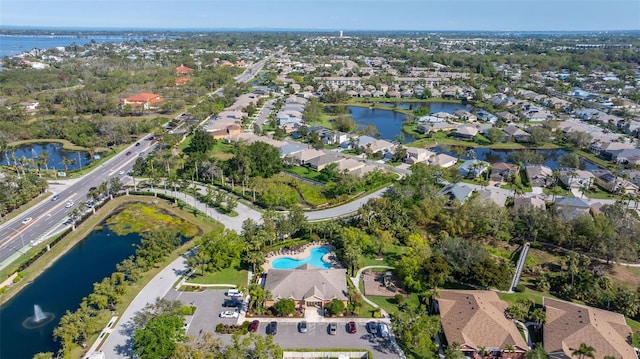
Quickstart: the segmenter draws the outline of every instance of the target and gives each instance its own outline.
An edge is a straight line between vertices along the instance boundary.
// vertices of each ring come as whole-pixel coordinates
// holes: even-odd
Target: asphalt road
[[[132,179],[126,174],[132,167],[140,152],[150,153],[156,145],[145,139],[141,139],[139,147],[133,144],[88,174],[78,179],[63,181],[67,185],[56,185],[54,181],[50,186],[50,190],[59,191],[55,193],[60,197],[55,201],[50,199],[44,200],[21,215],[0,225],[0,262],[1,262],[18,253],[25,252],[29,248],[23,248],[33,244],[45,235],[61,230],[70,213],[82,202],[86,202],[89,189],[97,186],[113,177],[120,177],[123,184],[128,182]],[[21,223],[27,217],[33,218],[26,224]],[[68,207],[66,205],[70,200],[74,204]],[[143,138],[148,138],[149,134]],[[130,155],[125,154],[130,151]]]

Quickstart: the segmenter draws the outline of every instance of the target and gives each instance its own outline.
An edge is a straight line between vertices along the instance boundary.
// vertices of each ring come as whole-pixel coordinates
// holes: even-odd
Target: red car
[[[348,333],[353,334],[357,332],[357,327],[355,322],[353,321],[349,321],[347,325],[347,329]]]
[[[257,332],[257,331],[259,327],[259,321],[257,320],[255,320],[251,322],[248,328],[248,331],[251,332]]]

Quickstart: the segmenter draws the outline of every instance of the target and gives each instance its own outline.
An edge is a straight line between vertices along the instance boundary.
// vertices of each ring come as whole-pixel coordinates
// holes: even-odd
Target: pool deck
[[[320,242],[314,242],[302,246],[301,248],[296,250],[284,249],[268,253],[266,257],[266,261],[262,267],[264,272],[268,272],[268,270],[273,269],[272,262],[277,259],[284,258],[290,258],[300,260],[311,256],[311,249],[323,247],[329,250],[329,253],[325,254],[322,258],[323,261],[330,263],[332,268],[343,268],[335,253],[335,249],[331,244]]]

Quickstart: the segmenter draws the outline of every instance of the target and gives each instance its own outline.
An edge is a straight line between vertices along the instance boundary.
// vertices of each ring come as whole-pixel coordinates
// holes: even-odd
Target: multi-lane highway
[[[114,177],[120,177],[123,184],[131,184],[132,180],[127,174],[131,169],[138,156],[148,154],[155,148],[155,141],[149,141],[150,133],[88,174],[76,180],[62,180],[63,185],[52,184],[51,187],[60,189],[50,199],[41,202],[28,210],[20,216],[0,224],[0,264],[6,264],[8,259],[23,255],[31,245],[37,242],[45,237],[62,229],[71,212],[83,202],[87,202],[87,194],[92,187],[97,187],[103,182],[108,181]],[[249,82],[262,69],[268,59],[268,57],[250,66],[240,75],[235,78],[237,82]]]
[[[123,183],[131,182],[131,178],[126,174],[131,170],[136,159],[142,153],[147,154],[152,151],[156,142],[148,140],[150,134],[113,157],[80,179],[59,181],[64,185],[51,184],[51,188],[61,189],[48,199],[39,203],[21,215],[0,225],[0,264],[12,256],[20,255],[26,251],[30,245],[47,235],[62,229],[71,212],[83,202],[87,202],[87,194],[90,188],[97,187],[103,182],[108,181],[114,177],[119,177]]]

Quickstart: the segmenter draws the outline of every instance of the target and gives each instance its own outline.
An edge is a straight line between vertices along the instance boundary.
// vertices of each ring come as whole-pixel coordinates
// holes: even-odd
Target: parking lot
[[[257,318],[260,322],[257,334],[266,335],[267,324],[273,320],[278,321],[278,330],[273,340],[283,348],[361,348],[371,350],[376,359],[399,358],[394,351],[388,338],[381,338],[367,332],[365,325],[366,321],[361,319],[357,321],[357,333],[348,334],[346,326],[349,319],[332,320],[338,324],[336,335],[329,335],[328,330],[328,324],[333,321],[321,322],[308,322],[308,332],[302,334],[298,330],[298,320],[270,318]],[[232,309],[221,307],[226,298],[224,289],[211,289],[201,292],[179,292],[172,290],[167,294],[166,299],[180,300],[185,304],[193,304],[198,308],[188,324],[187,335],[197,337],[205,332],[215,333],[215,328],[218,323],[235,324],[237,320],[218,317],[221,311]],[[231,344],[231,335],[218,335],[226,344]],[[255,318],[247,318],[248,321]]]

